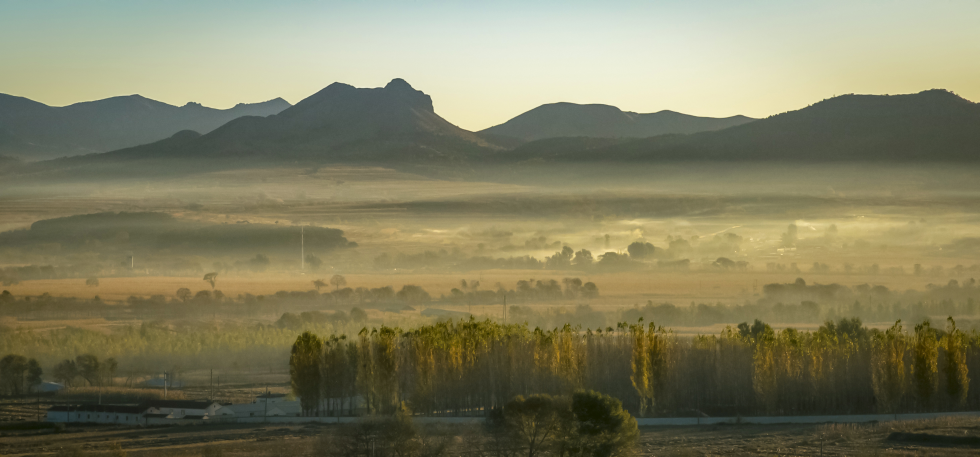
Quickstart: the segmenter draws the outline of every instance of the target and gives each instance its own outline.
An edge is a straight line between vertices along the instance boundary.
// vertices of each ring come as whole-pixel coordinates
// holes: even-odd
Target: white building
[[[223,406],[216,411],[215,419],[221,419],[259,417],[272,417],[297,416],[300,414],[289,414],[286,410],[292,410],[295,408],[290,408],[289,402],[277,402],[275,403],[255,403],[228,405]]]
[[[50,408],[46,415],[46,421],[51,422],[76,423],[92,423],[132,425],[146,424],[143,414],[145,410],[139,406],[113,405],[69,405],[65,406],[57,405]]]
[[[214,415],[222,406],[217,401],[170,400],[152,400],[144,402],[140,406],[146,415],[153,415],[150,417],[173,419],[186,419],[193,420],[206,419]]]
[[[45,416],[48,422],[81,423],[116,424],[125,425],[147,425],[202,421],[208,420],[222,407],[219,403],[211,401],[156,400],[137,405],[59,405],[51,407]]]

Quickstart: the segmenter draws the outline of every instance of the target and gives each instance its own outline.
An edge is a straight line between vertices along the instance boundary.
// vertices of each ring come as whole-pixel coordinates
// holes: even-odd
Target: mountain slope
[[[287,160],[303,160],[333,162],[406,161],[454,161],[498,148],[473,133],[457,127],[435,114],[430,96],[414,89],[405,80],[395,79],[382,88],[357,88],[343,83],[334,83],[275,116],[239,118],[199,138],[169,139],[158,143],[121,150],[97,156],[92,159],[177,158],[243,159],[264,161]]]
[[[692,116],[667,110],[654,113],[644,114],[625,112],[614,106],[595,104],[583,105],[563,102],[543,105],[526,112],[502,124],[483,130],[481,134],[497,135],[522,139],[528,141],[561,137],[630,138],[650,137],[665,134],[688,134],[722,129],[750,122],[754,119],[743,116],[734,116],[726,118],[713,118]]]
[[[538,157],[556,160],[587,161],[644,161],[648,162],[685,160],[752,161],[884,161],[892,160],[919,161],[980,161],[980,106],[944,90],[929,90],[921,93],[895,96],[847,95],[826,100],[805,108],[719,131],[686,135],[668,135],[625,142],[606,147],[594,148],[572,144],[557,152],[549,140],[527,144],[512,152],[527,158]]]
[[[114,97],[97,101],[78,103],[63,107],[52,107],[21,97],[0,94],[0,154],[13,155],[31,159],[38,159],[107,151],[144,144],[166,138],[179,131],[188,129],[203,132],[208,132],[236,118],[244,116],[266,116],[278,113],[291,105],[280,98],[256,104],[239,104],[232,108],[223,110],[204,107],[194,102],[178,107],[148,99],[138,95]]]

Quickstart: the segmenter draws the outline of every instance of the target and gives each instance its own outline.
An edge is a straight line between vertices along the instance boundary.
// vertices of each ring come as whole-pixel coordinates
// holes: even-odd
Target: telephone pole
[[[506,295],[506,291],[503,296],[503,322],[506,326],[507,322],[507,312]]]
[[[301,271],[305,270],[305,247],[304,243],[305,241],[304,228],[305,227],[301,226]]]

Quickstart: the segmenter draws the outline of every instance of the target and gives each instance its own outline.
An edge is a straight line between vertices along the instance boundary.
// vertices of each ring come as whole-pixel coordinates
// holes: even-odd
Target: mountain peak
[[[399,78],[393,78],[384,88],[387,90],[407,90],[416,91],[408,82],[403,79]]]
[[[400,78],[395,78],[388,83],[384,88],[385,92],[403,100],[414,108],[420,109],[431,112],[434,112],[433,104],[430,96],[421,91],[415,89],[406,81]]]

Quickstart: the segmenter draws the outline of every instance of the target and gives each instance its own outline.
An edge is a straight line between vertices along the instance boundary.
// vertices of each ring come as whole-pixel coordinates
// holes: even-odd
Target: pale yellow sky
[[[337,80],[361,87],[377,87],[398,76],[432,96],[437,113],[462,127],[477,130],[494,125],[541,104],[560,101],[609,104],[641,113],[669,109],[696,115],[765,117],[844,93],[906,93],[943,87],[977,102],[980,98],[980,1],[849,1],[531,2],[259,2],[25,1],[0,1],[0,92],[57,105],[134,93],[176,105],[194,101],[218,108],[282,97],[294,103]]]

